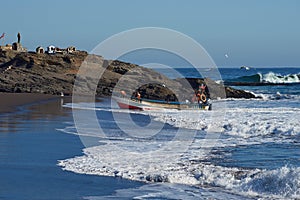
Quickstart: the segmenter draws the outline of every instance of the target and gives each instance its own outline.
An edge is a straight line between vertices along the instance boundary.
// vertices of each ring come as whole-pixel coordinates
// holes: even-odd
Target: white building
[[[56,53],[56,49],[55,46],[51,45],[47,47],[47,53],[50,54],[55,54]]]

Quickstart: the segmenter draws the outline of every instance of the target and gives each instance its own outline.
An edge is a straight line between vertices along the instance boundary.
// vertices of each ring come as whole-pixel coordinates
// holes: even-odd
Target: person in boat
[[[209,97],[209,92],[207,86],[205,84],[201,84],[200,86],[199,84],[199,88],[200,89],[196,90],[195,94],[198,104],[205,103],[207,103],[207,101]]]
[[[207,86],[208,85],[202,84],[200,86],[200,92],[205,94],[208,100],[210,98],[210,94]]]
[[[141,103],[141,95],[139,91],[136,92],[136,97],[139,102]]]
[[[123,98],[125,98],[127,95],[125,91],[123,90],[121,90],[120,93]]]
[[[206,95],[202,92],[198,90],[197,92],[196,90],[196,95],[197,103],[200,104],[204,103],[208,100],[206,100]]]

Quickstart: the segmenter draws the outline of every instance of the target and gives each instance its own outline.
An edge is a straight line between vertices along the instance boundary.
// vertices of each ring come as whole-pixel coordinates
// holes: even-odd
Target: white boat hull
[[[147,110],[169,109],[188,110],[211,110],[211,104],[207,103],[208,104],[188,103],[170,102],[160,101],[146,100],[144,99],[140,100],[136,99],[132,99],[117,97],[113,97],[113,98],[117,103],[120,108],[125,109]]]

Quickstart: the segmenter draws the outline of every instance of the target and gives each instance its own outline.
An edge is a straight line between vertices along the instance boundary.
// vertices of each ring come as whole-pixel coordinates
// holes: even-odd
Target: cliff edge
[[[110,96],[115,91],[125,90],[130,96],[137,88],[144,98],[155,99],[160,99],[174,101],[181,99],[189,99],[193,94],[190,88],[195,89],[203,82],[207,84],[211,92],[211,97],[214,99],[219,97],[224,98],[256,98],[253,94],[244,91],[222,86],[209,79],[190,79],[172,80],[157,72],[151,69],[145,68],[134,64],[123,62],[117,60],[113,61],[105,60],[102,56],[90,55],[84,51],[78,51],[66,54],[39,54],[32,52],[0,51],[0,92],[18,93],[22,92],[27,93],[39,93],[57,95],[72,95],[74,82],[77,75],[78,71],[84,60],[88,64],[95,65],[95,69],[101,65],[103,72],[100,80],[97,79],[97,87],[96,94],[100,95]],[[88,84],[90,81],[88,76],[83,78],[82,82],[87,83],[85,87],[87,90],[90,89]],[[223,91],[224,95],[220,95]],[[89,70],[94,70],[93,67]]]

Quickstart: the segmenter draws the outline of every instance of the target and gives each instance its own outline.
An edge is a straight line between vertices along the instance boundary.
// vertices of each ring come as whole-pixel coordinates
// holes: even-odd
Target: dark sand
[[[0,113],[7,112],[11,112],[16,110],[18,108],[17,107],[25,105],[43,101],[53,99],[58,98],[58,96],[44,94],[24,93],[0,93]]]

